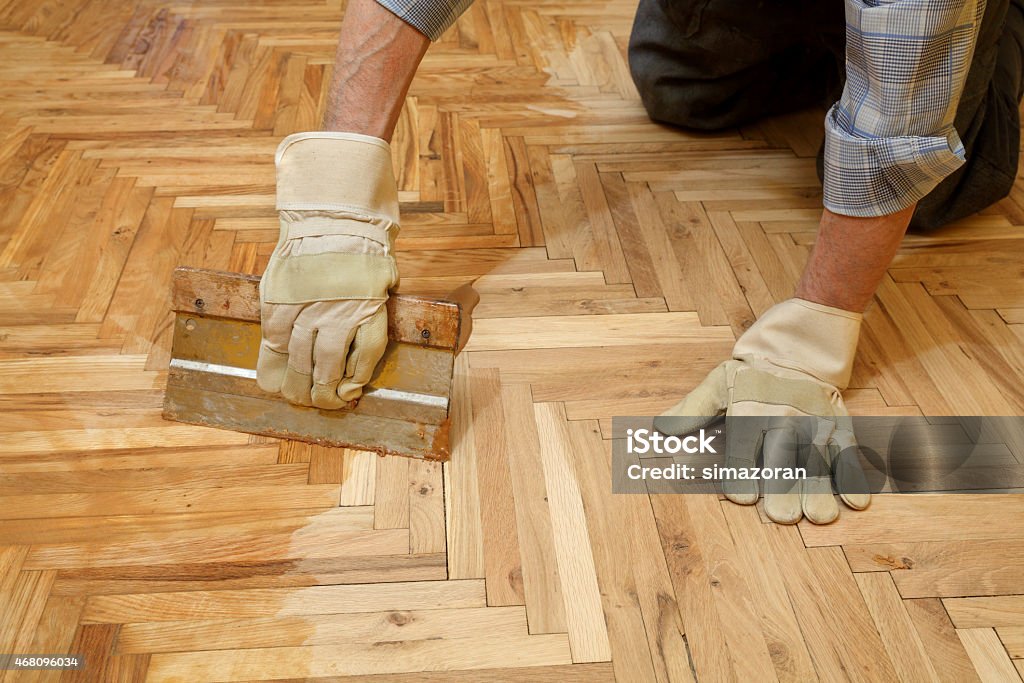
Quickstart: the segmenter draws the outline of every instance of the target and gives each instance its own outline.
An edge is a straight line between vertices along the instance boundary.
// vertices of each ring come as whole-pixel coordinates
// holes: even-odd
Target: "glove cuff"
[[[862,318],[861,314],[794,298],[772,307],[736,341],[733,351],[733,358],[744,361],[763,361],[773,365],[805,373],[841,390],[846,388],[849,382]]]
[[[278,148],[275,160],[277,168],[277,210],[282,211],[315,211],[353,213],[397,224],[399,219],[398,197],[389,144],[382,139],[354,133],[322,132],[297,133],[285,138]]]

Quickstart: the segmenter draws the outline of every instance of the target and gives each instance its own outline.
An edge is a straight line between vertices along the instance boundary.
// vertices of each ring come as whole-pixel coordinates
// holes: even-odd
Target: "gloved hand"
[[[257,365],[257,384],[266,392],[281,392],[290,402],[322,408],[339,408],[360,396],[388,343],[386,303],[389,289],[398,283],[397,267],[392,253],[398,229],[398,199],[389,146],[385,141],[364,135],[326,132],[293,134],[283,141],[277,151],[277,206],[280,218],[280,237],[260,284],[262,340]]]
[[[769,309],[735,344],[732,359],[716,367],[692,392],[653,423],[662,434],[679,436],[708,425],[718,416],[747,416],[738,429],[727,428],[726,467],[754,467],[763,450],[763,468],[807,466],[808,478],[802,481],[765,480],[765,513],[775,522],[793,524],[805,515],[812,523],[825,524],[837,518],[839,510],[832,492],[832,479],[845,504],[854,509],[865,509],[871,497],[859,462],[851,421],[840,394],[849,382],[862,315],[798,299],[790,299]],[[757,480],[724,479],[722,489],[728,499],[739,504],[755,504],[759,496]]]

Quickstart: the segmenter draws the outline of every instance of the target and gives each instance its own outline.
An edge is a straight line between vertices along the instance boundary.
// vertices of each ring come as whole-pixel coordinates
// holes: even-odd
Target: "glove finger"
[[[835,487],[844,503],[849,507],[856,510],[863,510],[870,504],[870,487],[860,462],[859,449],[853,431],[840,429],[836,431],[833,440],[829,445],[832,459],[832,475],[835,482]]]
[[[815,442],[806,446],[804,466],[807,470],[807,476],[802,485],[802,501],[803,511],[808,520],[816,524],[828,524],[838,518],[839,510],[832,488],[831,469],[831,455],[828,445],[833,433],[825,433],[820,427],[815,433]],[[819,420],[820,425],[820,418],[802,418]]]
[[[725,467],[746,470],[757,466],[757,462],[761,454],[764,435],[763,420],[757,417],[731,416],[726,418],[726,438]],[[744,478],[739,474],[736,476],[722,476],[722,492],[732,502],[744,505],[756,504],[759,496],[759,485],[757,480]]]
[[[280,391],[284,378],[288,362],[288,347],[294,322],[302,309],[302,305],[262,305],[261,310],[261,340],[257,362],[257,385],[264,391],[275,393]]]
[[[271,393],[279,392],[283,383],[288,363],[288,354],[275,352],[264,340],[260,345],[257,363],[257,384],[261,390]]]
[[[311,399],[313,406],[324,409],[337,409],[343,407],[348,403],[338,395],[338,387],[343,377],[345,361],[355,332],[355,328],[342,329],[332,328],[319,330],[316,335],[312,353],[313,359]]]
[[[772,476],[764,478],[765,513],[772,520],[781,524],[796,524],[803,515],[798,483],[796,480],[788,480]],[[781,471],[795,468],[798,457],[799,443],[796,430],[784,426],[767,430],[764,439],[764,468],[774,474]]]
[[[315,331],[298,324],[293,326],[288,348],[288,363],[281,387],[281,393],[290,402],[307,406],[312,405],[311,393],[312,381],[312,351],[314,343]]]
[[[726,363],[722,363],[709,373],[702,382],[678,403],[653,421],[654,428],[663,435],[680,436],[706,426],[725,412],[728,399],[728,391],[726,369]]]
[[[365,384],[369,382],[379,361],[385,352],[388,342],[386,309],[382,307],[365,322],[356,329],[349,355],[344,379],[337,388],[337,394],[343,401],[353,400],[359,397]]]

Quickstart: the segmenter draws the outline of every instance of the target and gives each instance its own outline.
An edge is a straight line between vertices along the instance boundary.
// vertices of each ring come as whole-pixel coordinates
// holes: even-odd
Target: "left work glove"
[[[774,482],[765,492],[765,513],[775,522],[793,524],[805,516],[812,522],[822,524],[835,520],[840,513],[831,489],[833,479],[844,503],[854,509],[864,509],[871,500],[858,458],[852,423],[839,392],[849,383],[862,315],[798,299],[790,299],[771,308],[735,343],[733,359],[720,364],[692,392],[653,423],[662,434],[679,436],[706,426],[720,415],[762,418],[763,429],[751,430],[749,421],[736,436],[727,434],[726,467],[754,467],[763,451],[764,468],[807,466],[808,478],[781,493]],[[721,483],[727,499],[740,504],[755,504],[759,494],[757,480],[726,480]],[[797,463],[800,450],[811,455],[807,463]]]
[[[386,303],[389,289],[399,282],[393,250],[398,228],[399,207],[389,145],[381,139],[353,133],[300,133],[284,139],[277,151],[277,206],[280,217],[280,237],[260,284],[262,342],[257,363],[257,383],[266,392],[281,392],[290,402],[327,409],[339,408],[360,396],[388,344]]]

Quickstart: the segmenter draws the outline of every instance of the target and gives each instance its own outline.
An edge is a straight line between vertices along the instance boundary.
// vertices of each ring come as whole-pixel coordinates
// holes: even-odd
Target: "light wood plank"
[[[157,654],[152,657],[148,675],[155,680],[179,679],[192,680],[241,681],[256,678],[278,678],[297,671],[308,677],[316,677],[387,673],[412,670],[423,671],[493,668],[513,666],[547,666],[570,663],[568,645],[564,634],[510,637],[484,635],[468,638],[445,640],[408,641],[389,644],[339,644],[316,646],[206,652]]]
[[[551,633],[566,632],[565,599],[562,593],[562,582],[559,575],[548,494],[540,451],[540,445],[530,389],[526,384],[506,384],[501,387],[501,401],[504,412],[504,435],[509,462],[518,534],[523,541],[520,545],[524,590],[530,633]]]
[[[450,578],[455,579],[484,578],[485,572],[476,442],[472,421],[472,398],[469,372],[468,355],[464,353],[456,357],[452,389],[453,410],[450,436],[452,452],[452,459],[444,465],[446,496],[446,536]]]
[[[417,582],[328,586],[319,586],[297,589],[260,589],[93,596],[87,601],[82,618],[82,623],[118,623],[226,618],[235,618],[369,612],[385,610],[411,610],[485,606],[483,581],[477,580]]]
[[[873,497],[870,508],[860,513],[842,516],[832,525],[814,525],[805,522],[800,525],[801,535],[808,546],[887,543],[898,543],[909,538],[919,542],[934,541],[967,541],[989,539],[1009,539],[1024,538],[1024,497],[1016,495],[988,494],[958,494],[954,496],[921,494],[917,495],[878,495]],[[892,525],[891,519],[901,519],[901,525]]]
[[[477,470],[484,566],[489,605],[524,605],[521,559],[509,461],[504,433],[504,417],[501,401],[500,374],[496,369],[477,370],[473,369],[469,378],[473,400],[473,432],[477,453]]]
[[[534,409],[540,443],[540,450],[552,516],[552,528],[569,635],[574,662],[608,661],[611,656],[607,630],[602,612],[600,593],[593,556],[588,537],[588,527],[579,485],[570,453],[572,436],[567,427],[564,412],[558,404],[535,404]]]
[[[517,638],[526,632],[526,616],[523,607],[489,608],[485,607],[340,614],[309,615],[301,617],[205,620],[124,624],[120,629],[117,651],[121,653],[145,653],[202,651],[346,644],[472,638],[484,633]]]
[[[731,330],[723,327],[703,327],[694,313],[646,313],[623,315],[523,317],[511,320],[482,320],[477,322],[466,351],[490,351],[538,348],[555,348],[624,346],[640,344],[676,344],[683,340],[697,338],[709,342],[733,340]]]
[[[0,519],[22,519],[62,517],[71,515],[92,516],[103,516],[115,511],[121,514],[156,514],[192,511],[205,512],[259,509],[270,510],[316,506],[332,507],[337,504],[339,487],[335,485],[318,485],[314,486],[248,486],[228,490],[211,488],[128,492],[120,493],[109,492],[94,494],[31,494],[0,497]]]
[[[416,554],[423,554],[444,552],[446,544],[442,472],[441,463],[416,460],[409,464],[409,552]]]
[[[989,628],[972,628],[970,629],[959,629],[957,632],[971,660],[980,679],[983,683],[1010,682],[1021,679],[1007,654],[994,630]]]
[[[1024,595],[1012,595],[1008,596],[951,598],[942,600],[950,618],[957,629],[966,629],[992,627],[1011,627],[1024,626]]]
[[[946,542],[900,543],[869,545],[847,545],[843,548],[854,572],[890,571],[901,596],[907,598],[995,595],[1024,593],[1024,578],[1015,566],[1016,559],[1024,556],[1024,541],[1010,539],[1006,540],[981,540]]]
[[[379,456],[372,452],[344,449],[343,464],[343,477],[339,505],[344,506],[365,506],[374,504],[375,472]]]
[[[939,676],[930,659],[898,592],[888,573],[857,573],[856,580],[869,611],[885,646],[900,681],[939,681]]]
[[[949,683],[979,681],[976,672],[940,600],[936,599],[910,599],[902,602],[913,622],[919,637],[940,680]]]

